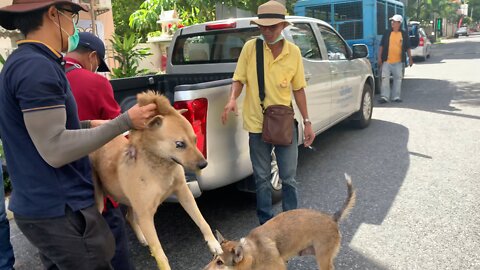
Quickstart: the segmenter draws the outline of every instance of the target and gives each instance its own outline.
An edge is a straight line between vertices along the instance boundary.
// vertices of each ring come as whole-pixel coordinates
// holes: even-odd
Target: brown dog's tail
[[[347,181],[348,195],[348,197],[343,206],[341,210],[337,211],[333,216],[334,221],[338,223],[340,221],[347,216],[355,204],[356,197],[356,193],[353,189],[351,178],[348,174],[345,173],[345,177]]]

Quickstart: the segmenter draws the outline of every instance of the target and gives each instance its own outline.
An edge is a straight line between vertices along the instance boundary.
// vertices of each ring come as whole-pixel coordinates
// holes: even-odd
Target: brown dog
[[[170,268],[167,258],[160,244],[154,224],[154,215],[158,207],[167,197],[174,194],[180,203],[201,230],[211,252],[218,255],[223,251],[215,238],[210,227],[201,214],[194,198],[186,183],[184,169],[195,172],[207,166],[207,162],[196,146],[196,137],[190,123],[177,111],[170,104],[168,99],[153,92],[138,94],[137,99],[140,106],[156,102],[158,113],[147,124],[147,128],[143,130],[131,130],[128,141],[124,136],[118,136],[101,148],[90,155],[94,174],[97,205],[103,210],[103,195],[108,194],[121,203],[128,206],[127,218],[137,237],[142,244],[149,246],[151,253],[155,258],[159,269],[166,270]]]
[[[355,203],[355,191],[353,190],[350,177],[345,173],[348,189],[348,197],[341,210],[335,213],[333,217],[314,210],[304,209],[293,210],[281,213],[261,226],[254,229],[244,238],[240,242],[224,240],[218,231],[217,236],[223,250],[223,254],[215,256],[213,260],[203,269],[205,270],[287,270],[286,261],[294,256],[315,255],[317,263],[321,270],[327,270],[334,269],[333,261],[339,251],[341,236],[338,227],[338,222],[346,216]]]

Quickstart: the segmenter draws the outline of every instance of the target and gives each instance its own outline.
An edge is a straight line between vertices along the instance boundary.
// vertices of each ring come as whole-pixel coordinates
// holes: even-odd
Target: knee
[[[291,178],[287,178],[284,180],[283,178],[282,181],[282,186],[284,186],[296,188],[297,184],[297,181],[293,177]]]
[[[270,182],[264,179],[260,180],[257,180],[256,183],[256,189],[260,191],[265,190],[267,190],[271,188],[271,186]]]

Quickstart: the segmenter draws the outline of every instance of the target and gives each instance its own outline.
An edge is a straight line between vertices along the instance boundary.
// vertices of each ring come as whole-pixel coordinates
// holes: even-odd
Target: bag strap
[[[259,95],[261,103],[262,108],[263,110],[263,102],[265,98],[265,86],[264,69],[264,65],[263,44],[263,40],[257,38],[256,43],[256,52],[257,72],[257,79],[259,90]]]
[[[70,67],[66,69],[65,68],[65,73],[69,73],[71,71],[75,69],[77,69],[77,67],[73,66]]]
[[[71,66],[70,67],[65,69],[65,74],[70,72],[76,69],[81,69],[82,67],[78,64],[70,62],[67,62],[67,64],[71,64]]]
[[[262,108],[262,111],[266,111],[265,110],[263,102],[265,98],[265,86],[264,67],[263,40],[257,38],[256,43],[256,49],[257,71],[257,79],[259,90],[260,104]],[[290,102],[290,107],[293,108],[292,102]]]

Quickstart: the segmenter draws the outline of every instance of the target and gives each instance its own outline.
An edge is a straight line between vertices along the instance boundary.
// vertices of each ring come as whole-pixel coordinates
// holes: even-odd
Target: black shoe
[[[393,100],[394,102],[401,103],[402,101],[402,99],[398,98],[397,98]]]
[[[382,97],[377,101],[381,104],[383,104],[388,102],[388,99],[384,97]]]

